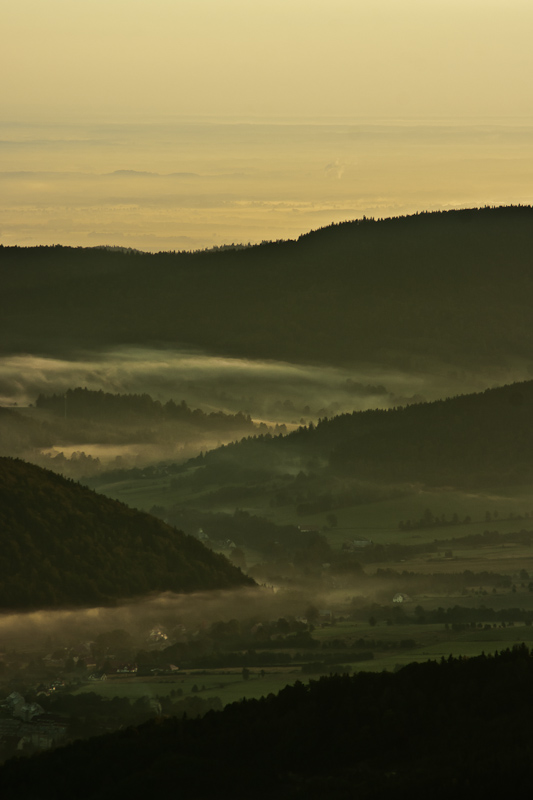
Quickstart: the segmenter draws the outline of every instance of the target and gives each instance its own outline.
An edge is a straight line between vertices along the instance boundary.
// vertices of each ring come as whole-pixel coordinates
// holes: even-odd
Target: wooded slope
[[[473,394],[388,410],[371,410],[322,419],[316,426],[302,427],[285,437],[260,436],[216,449],[190,462],[201,467],[194,477],[196,487],[203,482],[237,482],[246,473],[265,479],[273,473],[284,474],[299,463],[305,473],[323,473],[331,477],[390,482],[408,481],[432,485],[469,486],[522,485],[533,478],[533,381],[526,381]]]
[[[530,356],[533,345],[533,327],[531,323],[533,211],[529,206],[428,213],[396,219],[345,222],[303,236],[297,241],[271,243],[244,249],[218,252],[142,254],[67,247],[0,248],[0,313],[3,349],[65,354],[80,347],[101,347],[115,344],[192,345],[217,353],[331,364],[375,362],[405,366],[437,362],[489,364]]]
[[[157,591],[187,592],[235,587],[254,583],[223,557],[210,551],[199,542],[146,513],[139,512],[48,471],[19,460],[0,457],[0,609],[18,609],[81,605],[100,605]]]

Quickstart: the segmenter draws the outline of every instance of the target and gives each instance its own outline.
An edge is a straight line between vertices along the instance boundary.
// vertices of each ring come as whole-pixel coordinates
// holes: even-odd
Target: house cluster
[[[372,540],[364,538],[360,538],[347,541],[343,542],[342,549],[349,552],[353,552],[367,547],[373,544]]]
[[[168,639],[168,635],[163,631],[161,627],[154,627],[150,632],[147,638],[147,642],[152,644],[162,642],[166,642]]]
[[[114,660],[111,661],[107,660],[102,670],[98,670],[93,672],[89,675],[88,680],[93,682],[106,680],[111,675],[136,675],[138,671],[138,667],[136,663],[130,662],[126,663]]]
[[[409,596],[404,593],[396,593],[393,598],[392,601],[395,605],[400,605],[409,600]]]
[[[49,653],[43,657],[43,665],[49,669],[59,670],[68,669],[70,661],[70,669],[81,668],[91,671],[97,666],[92,651],[93,642],[83,642],[69,649],[65,648],[54,653]]]
[[[195,535],[202,543],[214,549],[229,550],[235,549],[237,546],[233,540],[229,539],[218,540],[212,539],[209,535],[204,532],[202,528],[200,528]]]
[[[164,664],[157,667],[150,669],[150,673],[154,675],[170,675],[175,673],[180,670],[179,666],[172,664]]]
[[[122,663],[114,667],[116,674],[137,674],[138,670],[138,667],[136,663]]]
[[[57,679],[50,682],[44,683],[39,684],[36,689],[37,695],[49,696],[57,691],[65,688],[65,680]]]
[[[107,675],[105,672],[101,671],[97,671],[92,673],[88,676],[88,680],[92,682],[100,681],[104,681],[107,680]]]
[[[31,721],[31,719],[40,714],[44,714],[44,710],[38,703],[26,703],[24,697],[17,692],[12,692],[6,699],[4,704],[11,713],[12,717],[21,719],[25,722]]]
[[[1,705],[4,715],[0,717],[0,740],[11,738],[18,739],[17,749],[22,751],[26,745],[30,745],[40,750],[49,749],[62,741],[66,737],[68,729],[68,721],[56,715],[45,713],[43,708],[37,703],[27,703],[22,695],[17,692],[12,692]]]

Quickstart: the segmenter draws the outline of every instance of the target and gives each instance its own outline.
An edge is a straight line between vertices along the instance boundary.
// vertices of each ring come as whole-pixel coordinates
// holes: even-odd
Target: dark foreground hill
[[[394,219],[345,222],[302,236],[299,240],[217,252],[152,254],[66,247],[0,248],[0,318],[2,322],[2,346],[6,351],[54,353],[124,344],[197,346],[216,353],[330,364],[385,363],[403,366],[440,362],[485,365],[530,357],[533,347],[533,327],[531,323],[533,207],[506,207],[430,213]]]
[[[529,796],[533,779],[533,730],[530,722],[533,711],[533,658],[524,644],[495,656],[412,664],[395,673],[361,673],[352,677],[335,676],[285,688],[276,696],[233,704],[220,712],[209,712],[203,719],[159,720],[107,736],[78,742],[49,754],[8,762],[0,771],[0,793],[4,800],[83,798],[90,800],[133,800],[149,796],[173,796],[189,800],[232,797],[285,800],[331,799],[388,800],[395,797],[404,800],[499,797],[508,795]]]
[[[80,605],[99,605],[156,591],[186,592],[233,587],[253,583],[223,557],[206,549],[201,543],[151,516],[134,510],[53,473],[19,460],[0,457],[0,608],[5,610]]]

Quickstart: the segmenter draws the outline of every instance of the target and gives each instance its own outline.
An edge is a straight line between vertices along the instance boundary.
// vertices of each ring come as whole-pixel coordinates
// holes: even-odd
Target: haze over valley
[[[275,692],[302,676],[400,669],[412,661],[492,652],[533,641],[533,509],[530,422],[532,406],[529,249],[533,209],[513,206],[433,213],[379,221],[369,219],[329,226],[291,241],[210,252],[156,254],[62,247],[2,248],[4,347],[0,368],[0,435],[3,555],[1,561],[4,653],[0,675],[6,696],[1,756],[8,759],[18,741],[27,751],[55,745],[148,720],[155,714],[203,716],[238,698]],[[67,723],[67,716],[82,714],[82,722]]]
[[[0,794],[3,800],[128,799],[152,796],[286,800],[369,798],[475,797],[531,790],[533,652],[533,203],[532,6],[519,0],[420,1],[270,0],[267,5],[234,0],[68,1],[1,3],[0,240]]]
[[[0,123],[0,179],[2,183],[2,241],[4,245],[116,246],[154,252],[190,250],[259,243],[264,240],[295,239],[302,233],[348,219],[404,215],[419,211],[531,202],[531,125],[529,120],[487,117],[479,119],[459,118],[346,118],[262,119],[255,116],[183,119],[179,117],[88,121],[82,115],[61,121],[51,118],[38,125],[24,121]]]

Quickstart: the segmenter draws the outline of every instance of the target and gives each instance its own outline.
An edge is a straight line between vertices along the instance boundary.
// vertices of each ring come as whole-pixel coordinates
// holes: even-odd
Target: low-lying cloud
[[[301,419],[310,420],[347,411],[381,408],[485,389],[489,386],[530,377],[527,366],[496,370],[488,373],[434,368],[433,373],[363,367],[350,369],[224,357],[190,350],[150,349],[126,347],[102,352],[85,352],[72,359],[49,358],[28,354],[11,355],[0,358],[0,404],[7,406],[33,404],[40,393],[62,393],[77,386],[113,393],[148,394],[163,402],[173,399],[177,402],[183,399],[192,407],[199,407],[206,411],[221,410],[229,413],[244,412],[259,420],[300,424]]]

